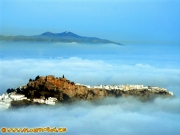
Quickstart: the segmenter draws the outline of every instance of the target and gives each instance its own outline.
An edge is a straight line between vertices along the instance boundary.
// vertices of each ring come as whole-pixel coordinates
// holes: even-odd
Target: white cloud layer
[[[180,79],[180,69],[172,68],[160,68],[149,65],[144,65],[140,63],[135,65],[124,65],[117,63],[110,63],[99,60],[93,60],[83,59],[75,57],[68,58],[70,59],[48,60],[27,59],[7,60],[0,60],[0,79],[1,93],[5,92],[7,88],[13,88],[27,83],[30,78],[34,78],[38,75],[49,75],[51,74],[60,77],[64,74],[66,78],[78,83],[89,84],[93,85],[100,84],[134,84],[155,85],[162,87],[170,88],[177,96],[174,98],[169,98],[165,99],[157,98],[156,100],[149,102],[142,102],[132,97],[126,98],[108,98],[92,102],[82,101],[70,104],[61,104],[57,106],[49,107],[31,107],[2,111],[0,113],[0,127],[45,127],[49,126],[54,127],[67,127],[68,131],[66,134],[88,135],[111,134],[117,135],[122,134],[136,135],[153,134],[157,135],[162,134],[167,135],[171,134],[176,135],[180,134],[179,126],[180,124],[180,101],[179,97]]]
[[[178,135],[180,132],[179,126],[180,122],[180,98],[170,98],[164,99],[158,98],[153,101],[149,102],[142,102],[134,98],[130,97],[128,98],[107,98],[92,102],[85,101],[81,101],[70,104],[59,104],[58,106],[42,107],[29,107],[25,108],[2,111],[0,115],[1,120],[0,127],[30,127],[28,128],[37,127],[48,127],[46,126],[55,127],[66,127],[68,131],[66,134],[90,135],[109,134],[117,135],[121,134],[136,135],[142,135],[146,134],[149,135],[153,134],[157,135],[161,134],[168,135],[172,134],[174,135]]]
[[[175,94],[180,95],[179,89],[180,87],[180,69],[174,68],[159,68],[152,65],[145,65],[140,63],[133,65],[124,65],[117,63],[111,63],[105,62],[101,60],[93,60],[83,59],[76,57],[72,57],[67,59],[46,60],[38,59],[40,60],[34,59],[28,59],[6,60],[0,60],[0,80],[1,78],[0,84],[1,88],[0,93],[4,92],[7,88],[11,88],[25,84],[28,82],[29,78],[34,78],[38,75],[44,76],[47,75],[55,75],[56,77],[60,77],[64,74],[66,78],[77,83],[88,84],[92,85],[107,84],[139,84],[148,85],[152,86],[153,85],[166,88],[174,92]]]

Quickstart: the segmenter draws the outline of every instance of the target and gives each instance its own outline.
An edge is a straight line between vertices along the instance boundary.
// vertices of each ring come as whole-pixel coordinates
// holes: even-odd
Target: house
[[[45,100],[45,104],[51,105],[55,105],[55,102],[51,100]]]
[[[34,98],[33,101],[33,102],[44,103],[46,102],[42,99],[38,98]]]
[[[169,94],[173,96],[173,92],[170,91]]]
[[[48,97],[48,100],[51,101],[56,102],[57,100],[57,98],[53,97]]]
[[[21,94],[10,94],[10,96],[9,97],[14,100],[21,100],[25,99],[25,95]],[[26,99],[27,99],[27,98],[26,97]]]

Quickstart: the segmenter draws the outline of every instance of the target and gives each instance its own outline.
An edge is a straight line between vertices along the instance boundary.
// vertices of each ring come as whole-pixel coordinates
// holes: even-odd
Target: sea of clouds
[[[81,101],[75,102],[71,104],[59,104],[56,106],[48,106],[29,107],[17,109],[5,110],[0,112],[0,119],[1,117],[0,127],[26,127],[30,128],[41,127],[45,127],[50,126],[51,128],[56,127],[66,127],[68,131],[64,134],[93,135],[100,135],[104,134],[106,135],[110,134],[117,135],[121,134],[130,135],[143,135],[145,134],[150,135],[152,134],[157,135],[161,134],[168,135],[178,135],[180,132],[179,126],[180,124],[180,98],[158,98],[152,101],[147,102],[143,102],[133,97],[128,97],[126,98],[107,98],[95,101]],[[48,134],[47,132],[43,134]]]
[[[158,98],[152,101],[144,102],[133,97],[121,98],[107,98],[91,102],[87,101],[80,101],[69,104],[59,104],[56,106],[34,106],[23,108],[0,111],[0,127],[27,127],[31,128],[36,127],[66,127],[68,131],[64,134],[92,135],[111,134],[117,135],[122,134],[136,135],[153,134],[157,135],[162,134],[169,135],[171,134],[176,135],[180,134],[179,126],[180,124],[180,94],[179,90],[180,86],[180,69],[171,67],[167,68],[168,67],[161,68],[151,65],[138,63],[133,65],[116,63],[100,60],[83,59],[78,57],[71,57],[66,59],[62,58],[56,59],[9,59],[11,60],[1,59],[0,62],[1,67],[0,74],[0,93],[5,93],[7,88],[12,88],[26,84],[27,84],[30,78],[34,79],[38,75],[43,76],[50,75],[54,75],[61,78],[63,74],[68,79],[77,83],[94,85],[105,84],[133,84],[154,85],[167,88],[168,91],[174,92],[175,96],[172,98]]]
[[[28,59],[1,60],[0,61],[1,68],[0,73],[0,80],[1,78],[0,84],[1,88],[0,89],[0,93],[6,92],[7,88],[12,88],[27,84],[30,78],[34,79],[38,75],[43,76],[50,75],[54,75],[57,77],[62,77],[64,74],[66,78],[77,83],[93,85],[108,84],[112,85],[115,84],[142,84],[148,86],[155,86],[167,88],[169,91],[173,91],[176,95],[180,95],[179,87],[180,88],[180,68],[159,68],[151,65],[138,63],[140,64],[131,65],[116,63],[111,63],[106,61],[100,60],[94,60],[84,59],[77,57],[72,57],[65,59],[62,58],[60,59]]]

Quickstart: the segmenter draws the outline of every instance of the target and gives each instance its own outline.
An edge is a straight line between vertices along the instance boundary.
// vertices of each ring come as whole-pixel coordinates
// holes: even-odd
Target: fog
[[[94,85],[105,84],[139,84],[163,87],[175,94],[174,98],[157,98],[154,100],[147,102],[143,102],[133,97],[121,98],[107,98],[91,102],[87,101],[80,101],[69,104],[59,104],[56,106],[40,106],[36,107],[34,106],[16,109],[0,110],[0,127],[26,127],[30,128],[37,127],[66,127],[68,131],[64,134],[92,135],[93,134],[97,135],[102,134],[112,134],[117,135],[122,134],[131,135],[158,134],[172,135],[180,134],[179,126],[180,122],[180,70],[178,61],[179,57],[177,49],[174,57],[174,53],[166,55],[161,50],[161,55],[158,53],[148,61],[143,60],[150,57],[151,53],[146,57],[144,52],[139,58],[145,57],[142,59],[137,59],[135,49],[129,58],[132,62],[127,59],[119,60],[119,58],[115,59],[113,58],[123,56],[127,58],[128,54],[127,52],[120,56],[118,51],[111,56],[107,50],[107,54],[103,54],[102,51],[98,51],[105,57],[101,60],[98,56],[98,52],[92,53],[91,51],[85,54],[89,57],[79,57],[79,53],[74,53],[72,57],[70,54],[68,58],[59,57],[55,59],[33,58],[16,58],[16,53],[12,54],[13,58],[9,59],[3,58],[0,59],[0,87],[0,94],[4,93],[8,88],[12,88],[27,84],[30,78],[34,79],[38,75],[43,76],[50,75],[54,75],[61,78],[63,74],[68,80],[78,83]],[[162,57],[166,60],[166,64],[158,57]],[[97,57],[97,59],[91,58],[91,56]],[[7,56],[10,54],[7,50]],[[27,54],[24,51],[22,55]],[[27,51],[30,55],[30,51],[24,50]],[[173,64],[168,64],[172,61]]]
[[[180,134],[179,126],[180,124],[180,83],[180,69],[175,66],[168,66],[160,67],[153,65],[141,63],[131,64],[124,62],[124,64],[101,59],[97,60],[77,57],[62,58],[55,59],[1,59],[0,62],[1,67],[0,74],[0,84],[1,88],[0,90],[1,94],[5,92],[7,88],[12,88],[26,84],[27,84],[30,78],[34,79],[38,75],[42,76],[49,75],[54,75],[60,78],[63,74],[68,79],[77,83],[94,85],[105,84],[134,84],[153,85],[167,88],[168,91],[174,92],[175,96],[171,98],[157,98],[151,101],[144,102],[134,97],[108,98],[92,101],[79,101],[69,104],[59,104],[56,106],[32,106],[23,108],[3,110],[0,111],[0,127],[19,127],[21,128],[26,127],[30,128],[39,127],[66,127],[68,131],[64,134],[92,135],[93,134],[97,135],[102,134],[113,134],[115,135],[124,134],[128,135],[161,134],[169,135],[170,134],[176,135]],[[51,133],[43,133],[46,134],[53,134]]]
[[[109,84],[111,85],[116,84],[142,84],[148,86],[156,86],[163,87],[168,89],[168,91],[172,91],[179,96],[180,94],[179,90],[180,86],[180,69],[176,68],[162,68],[154,67],[150,65],[144,64],[139,63],[134,65],[130,65],[124,64],[124,65],[117,63],[108,63],[107,61],[99,60],[94,60],[84,59],[76,57],[72,57],[67,59],[50,60],[38,59],[30,59],[0,60],[1,69],[0,72],[0,77],[1,79],[0,84],[1,88],[0,92],[3,93],[9,88],[12,88],[27,84],[30,78],[34,79],[38,75],[43,76],[50,75],[54,75],[57,77],[62,77],[64,74],[67,79],[77,83],[92,85]]]
[[[36,127],[48,127],[46,126],[55,127],[66,127],[67,129],[66,134],[70,134],[89,135],[93,134],[97,135],[102,134],[112,134],[116,135],[121,134],[133,134],[137,135],[146,134],[148,135],[153,134],[163,134],[168,135],[172,134],[175,135],[180,133],[179,127],[180,121],[180,98],[165,98],[167,99],[158,98],[153,101],[149,102],[142,102],[135,98],[129,97],[127,98],[107,98],[91,102],[87,101],[80,101],[70,104],[60,104],[56,106],[52,106],[30,107],[1,111],[0,116],[1,120],[0,127],[27,127],[31,128]]]

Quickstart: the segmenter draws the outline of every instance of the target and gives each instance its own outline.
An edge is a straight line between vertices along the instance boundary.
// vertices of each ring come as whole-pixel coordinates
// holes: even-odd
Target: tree
[[[62,78],[66,78],[64,76],[64,74]]]
[[[34,79],[37,80],[40,78],[39,75]]]
[[[12,88],[10,89],[9,87],[7,90],[7,93],[10,93],[16,91]]]
[[[31,79],[30,77],[29,82],[33,80]]]
[[[17,88],[16,91],[17,93],[21,93],[21,92],[20,88]]]

